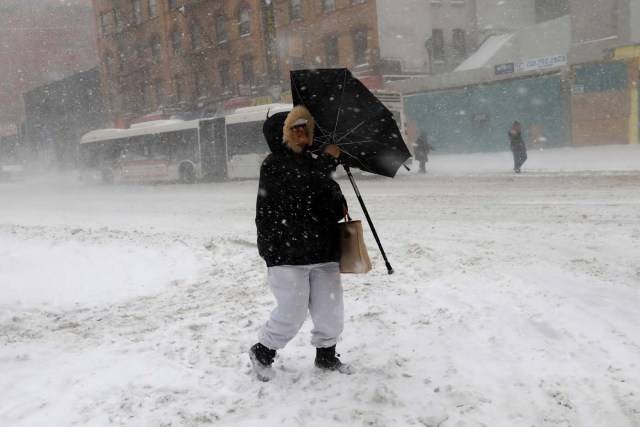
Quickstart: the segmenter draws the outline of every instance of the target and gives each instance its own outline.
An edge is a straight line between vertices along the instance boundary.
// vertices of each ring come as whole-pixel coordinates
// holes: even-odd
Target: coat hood
[[[285,121],[289,112],[285,111],[285,112],[276,113],[267,118],[263,125],[263,133],[271,152],[276,153],[283,150],[286,147],[283,143],[283,130]]]
[[[290,128],[298,122],[303,120],[307,126],[307,135],[310,141],[310,147],[313,143],[313,136],[315,124],[311,113],[303,106],[299,105],[294,107],[287,116],[283,128],[283,141],[291,150],[297,153],[302,152],[301,148],[294,144],[292,136],[293,132]]]
[[[298,153],[302,152],[302,149],[293,143],[291,127],[299,120],[304,120],[307,125],[307,134],[312,146],[313,142],[313,133],[315,125],[312,117],[309,111],[303,106],[296,106],[289,112],[282,112],[276,113],[267,118],[263,125],[263,134],[272,153],[283,153],[289,150]]]

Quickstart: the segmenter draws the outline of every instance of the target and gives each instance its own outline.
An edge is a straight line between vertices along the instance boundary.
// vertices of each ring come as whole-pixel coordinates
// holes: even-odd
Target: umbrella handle
[[[352,174],[348,165],[342,164],[353,187],[359,202],[362,208],[368,223],[370,227],[385,263],[389,275],[394,273],[393,268],[388,260],[385,252],[383,248],[374,226],[368,212],[360,193],[354,179]]]

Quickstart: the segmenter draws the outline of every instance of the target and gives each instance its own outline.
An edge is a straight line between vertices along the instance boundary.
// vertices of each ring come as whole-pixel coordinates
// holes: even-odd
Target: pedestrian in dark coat
[[[419,173],[426,173],[426,162],[428,162],[428,155],[431,150],[434,150],[433,146],[430,145],[428,141],[428,135],[426,131],[421,132],[414,145],[414,149],[415,157],[419,162]]]
[[[510,147],[513,155],[514,161],[514,172],[520,173],[521,167],[527,159],[527,153],[525,144],[523,140],[521,130],[521,126],[518,121],[514,121],[508,133],[509,138],[510,142]]]
[[[285,347],[301,328],[309,311],[314,324],[311,343],[316,348],[315,364],[318,368],[350,373],[350,368],[336,357],[335,347],[344,325],[343,293],[339,268],[341,249],[338,222],[346,213],[346,203],[339,185],[332,177],[339,163],[340,151],[336,145],[329,145],[319,154],[312,154],[314,122],[308,110],[301,106],[295,106],[290,113],[278,113],[268,118],[263,127],[263,132],[271,151],[261,166],[256,212],[257,240],[259,253],[268,266],[268,284],[278,304],[258,334],[258,343],[251,347],[249,354],[259,380],[267,381],[273,377],[271,366],[277,350]]]

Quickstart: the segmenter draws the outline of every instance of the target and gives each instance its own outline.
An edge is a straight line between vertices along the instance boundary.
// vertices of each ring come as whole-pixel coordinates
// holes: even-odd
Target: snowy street
[[[374,268],[368,275],[343,275],[346,326],[336,351],[357,370],[353,376],[317,372],[313,366],[314,349],[309,345],[311,322],[308,318],[300,334],[275,358],[276,379],[266,384],[254,379],[247,351],[275,303],[266,285],[266,267],[257,252],[254,220],[257,180],[187,185],[87,186],[73,174],[33,177],[21,182],[0,182],[0,425],[14,427],[45,426],[330,426],[553,426],[640,427],[640,146],[604,146],[591,148],[532,151],[521,175],[511,172],[510,153],[430,156],[426,175],[404,171],[395,178],[355,177],[395,274],[389,275],[349,181],[339,178],[354,219],[362,219]]]

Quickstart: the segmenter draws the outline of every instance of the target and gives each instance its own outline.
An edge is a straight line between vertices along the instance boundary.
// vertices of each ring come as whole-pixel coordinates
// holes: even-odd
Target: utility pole
[[[267,83],[274,102],[278,102],[282,91],[277,48],[276,44],[275,21],[272,0],[260,0],[262,12],[263,30],[263,35],[265,50],[266,67],[267,77]]]

